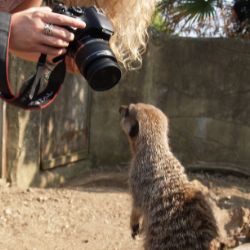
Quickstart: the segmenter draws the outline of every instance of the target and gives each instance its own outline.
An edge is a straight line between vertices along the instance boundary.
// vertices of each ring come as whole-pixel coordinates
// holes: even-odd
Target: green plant
[[[246,8],[246,4],[250,3],[250,0],[179,0],[161,0],[158,4],[156,15],[153,24],[157,30],[166,31],[173,34],[200,36],[241,36],[242,30],[245,31],[244,26],[250,23],[249,20],[239,23],[239,21],[234,14],[234,1],[243,3],[243,8]],[[241,29],[237,28],[240,24]]]

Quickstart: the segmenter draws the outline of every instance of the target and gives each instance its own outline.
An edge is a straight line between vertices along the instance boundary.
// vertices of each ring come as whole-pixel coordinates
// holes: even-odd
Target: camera
[[[74,29],[71,27],[63,27],[74,33],[75,37],[74,41],[71,42],[67,50],[67,55],[73,58],[79,70],[91,87],[93,89],[97,91],[105,91],[117,84],[121,77],[121,72],[116,58],[109,45],[109,41],[114,32],[111,22],[109,20],[101,10],[93,6],[85,8],[75,7],[67,7],[62,4],[57,4],[53,6],[53,12],[72,17],[81,19],[86,23],[86,27],[83,29]]]

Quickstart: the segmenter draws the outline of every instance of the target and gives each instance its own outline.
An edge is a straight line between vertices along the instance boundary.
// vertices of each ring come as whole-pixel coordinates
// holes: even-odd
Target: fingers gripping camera
[[[69,30],[74,33],[75,37],[74,41],[69,44],[67,55],[74,58],[75,62],[81,73],[86,79],[92,88],[97,91],[104,91],[109,89],[118,83],[121,77],[121,71],[118,65],[117,60],[109,45],[109,41],[114,32],[111,22],[108,19],[101,11],[94,7],[83,8],[75,7],[67,7],[61,4],[58,4],[53,9],[54,12],[83,20],[86,24],[85,29],[78,29],[74,30],[70,27],[65,27]]]

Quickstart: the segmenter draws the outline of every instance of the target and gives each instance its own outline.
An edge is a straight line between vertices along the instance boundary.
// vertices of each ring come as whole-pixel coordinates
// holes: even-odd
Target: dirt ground
[[[0,250],[133,250],[141,249],[143,239],[132,240],[130,236],[129,224],[130,204],[130,197],[127,190],[127,172],[111,172],[97,171],[82,174],[62,187],[50,189],[43,189],[31,188],[23,190],[10,186],[3,181],[0,185]],[[250,179],[218,174],[197,173],[190,174],[190,178],[199,180],[209,188],[209,196],[217,205],[214,209],[226,237],[227,249],[245,242],[250,242]]]

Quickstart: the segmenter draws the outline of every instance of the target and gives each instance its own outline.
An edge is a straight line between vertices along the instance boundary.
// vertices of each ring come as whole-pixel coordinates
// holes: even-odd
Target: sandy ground
[[[75,250],[124,250],[141,249],[142,239],[132,240],[130,236],[129,225],[130,203],[130,197],[127,191],[127,172],[110,172],[96,171],[98,172],[84,173],[63,187],[50,189],[41,189],[33,188],[22,190],[12,187],[4,183],[0,184],[0,250]],[[211,198],[218,206],[215,210],[217,215],[220,219],[221,226],[225,230],[227,249],[245,242],[250,242],[250,179],[226,175],[204,174],[191,174],[190,178],[199,180],[208,187]]]

